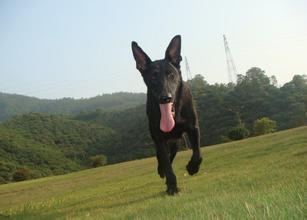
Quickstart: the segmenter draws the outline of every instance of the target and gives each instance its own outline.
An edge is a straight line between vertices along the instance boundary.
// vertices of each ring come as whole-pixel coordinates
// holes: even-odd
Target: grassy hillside
[[[86,219],[228,219],[304,219],[304,197],[306,176],[304,172],[307,166],[307,126],[230,143],[208,147],[201,150],[205,160],[198,174],[191,177],[186,174],[185,167],[192,152],[188,151],[181,152],[175,160],[174,167],[181,192],[175,197],[166,196],[164,181],[160,179],[156,173],[156,159],[152,158],[123,163],[69,174],[65,175],[9,184],[0,186],[0,217],[15,219]]]

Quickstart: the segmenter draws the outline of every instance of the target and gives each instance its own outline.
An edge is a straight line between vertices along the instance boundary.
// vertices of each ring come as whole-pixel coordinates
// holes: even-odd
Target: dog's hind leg
[[[200,152],[200,137],[199,128],[197,127],[194,128],[189,130],[187,133],[191,146],[193,153],[191,159],[187,165],[186,168],[189,174],[192,175],[198,172],[199,171],[199,167],[202,161],[202,158]]]

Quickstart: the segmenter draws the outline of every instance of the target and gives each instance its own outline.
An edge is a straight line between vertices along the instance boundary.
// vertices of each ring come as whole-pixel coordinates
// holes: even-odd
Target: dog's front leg
[[[188,136],[192,149],[193,153],[191,159],[187,165],[186,168],[189,174],[192,175],[198,172],[199,171],[199,167],[202,161],[202,158],[200,154],[200,134],[199,129],[198,127],[194,127],[187,132]]]
[[[166,189],[167,194],[172,195],[173,195],[178,192],[177,183],[176,177],[174,173],[171,165],[169,156],[167,148],[167,145],[164,143],[160,144],[159,144],[156,149],[157,151],[157,157],[159,165],[158,166],[158,173],[160,168],[164,173],[166,177],[166,179],[167,191]],[[159,172],[160,176],[162,175]]]

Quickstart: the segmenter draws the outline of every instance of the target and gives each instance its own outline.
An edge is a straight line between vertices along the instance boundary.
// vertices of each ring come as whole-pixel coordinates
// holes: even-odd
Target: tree
[[[205,80],[203,76],[200,74],[196,74],[192,79],[188,80],[188,83],[191,89],[192,93],[194,97],[197,97],[204,93],[205,91],[206,86],[208,86],[208,84]]]
[[[228,137],[233,140],[240,140],[246,138],[248,135],[249,137],[249,130],[246,128],[245,128],[244,124],[241,124],[233,128],[229,131]]]
[[[266,116],[270,116],[277,110],[272,108],[273,107],[273,103],[279,90],[275,85],[277,82],[275,77],[271,77],[275,80],[270,79],[263,70],[257,67],[253,67],[246,72],[246,75],[238,75],[237,83],[233,90],[227,95],[226,100],[227,108],[230,109],[240,116],[241,120],[245,123],[246,128],[252,129],[253,123],[256,119],[262,117]]]
[[[253,129],[254,135],[261,135],[274,132],[275,131],[277,126],[276,121],[274,121],[268,118],[269,117],[264,117],[259,119],[258,119],[254,122]]]
[[[278,129],[285,129],[293,127],[301,126],[302,125],[307,124],[307,82],[306,75],[295,75],[291,81],[283,85],[280,89],[279,95],[276,98],[275,104],[274,102],[272,106],[273,107],[277,106],[278,110],[272,118],[278,122]]]

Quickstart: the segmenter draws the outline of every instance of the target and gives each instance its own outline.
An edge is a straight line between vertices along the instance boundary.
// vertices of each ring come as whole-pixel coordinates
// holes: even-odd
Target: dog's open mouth
[[[160,127],[161,131],[166,132],[171,132],[175,125],[174,117],[175,115],[173,104],[173,103],[169,102],[171,103],[161,104],[160,105],[161,118],[160,121]]]

